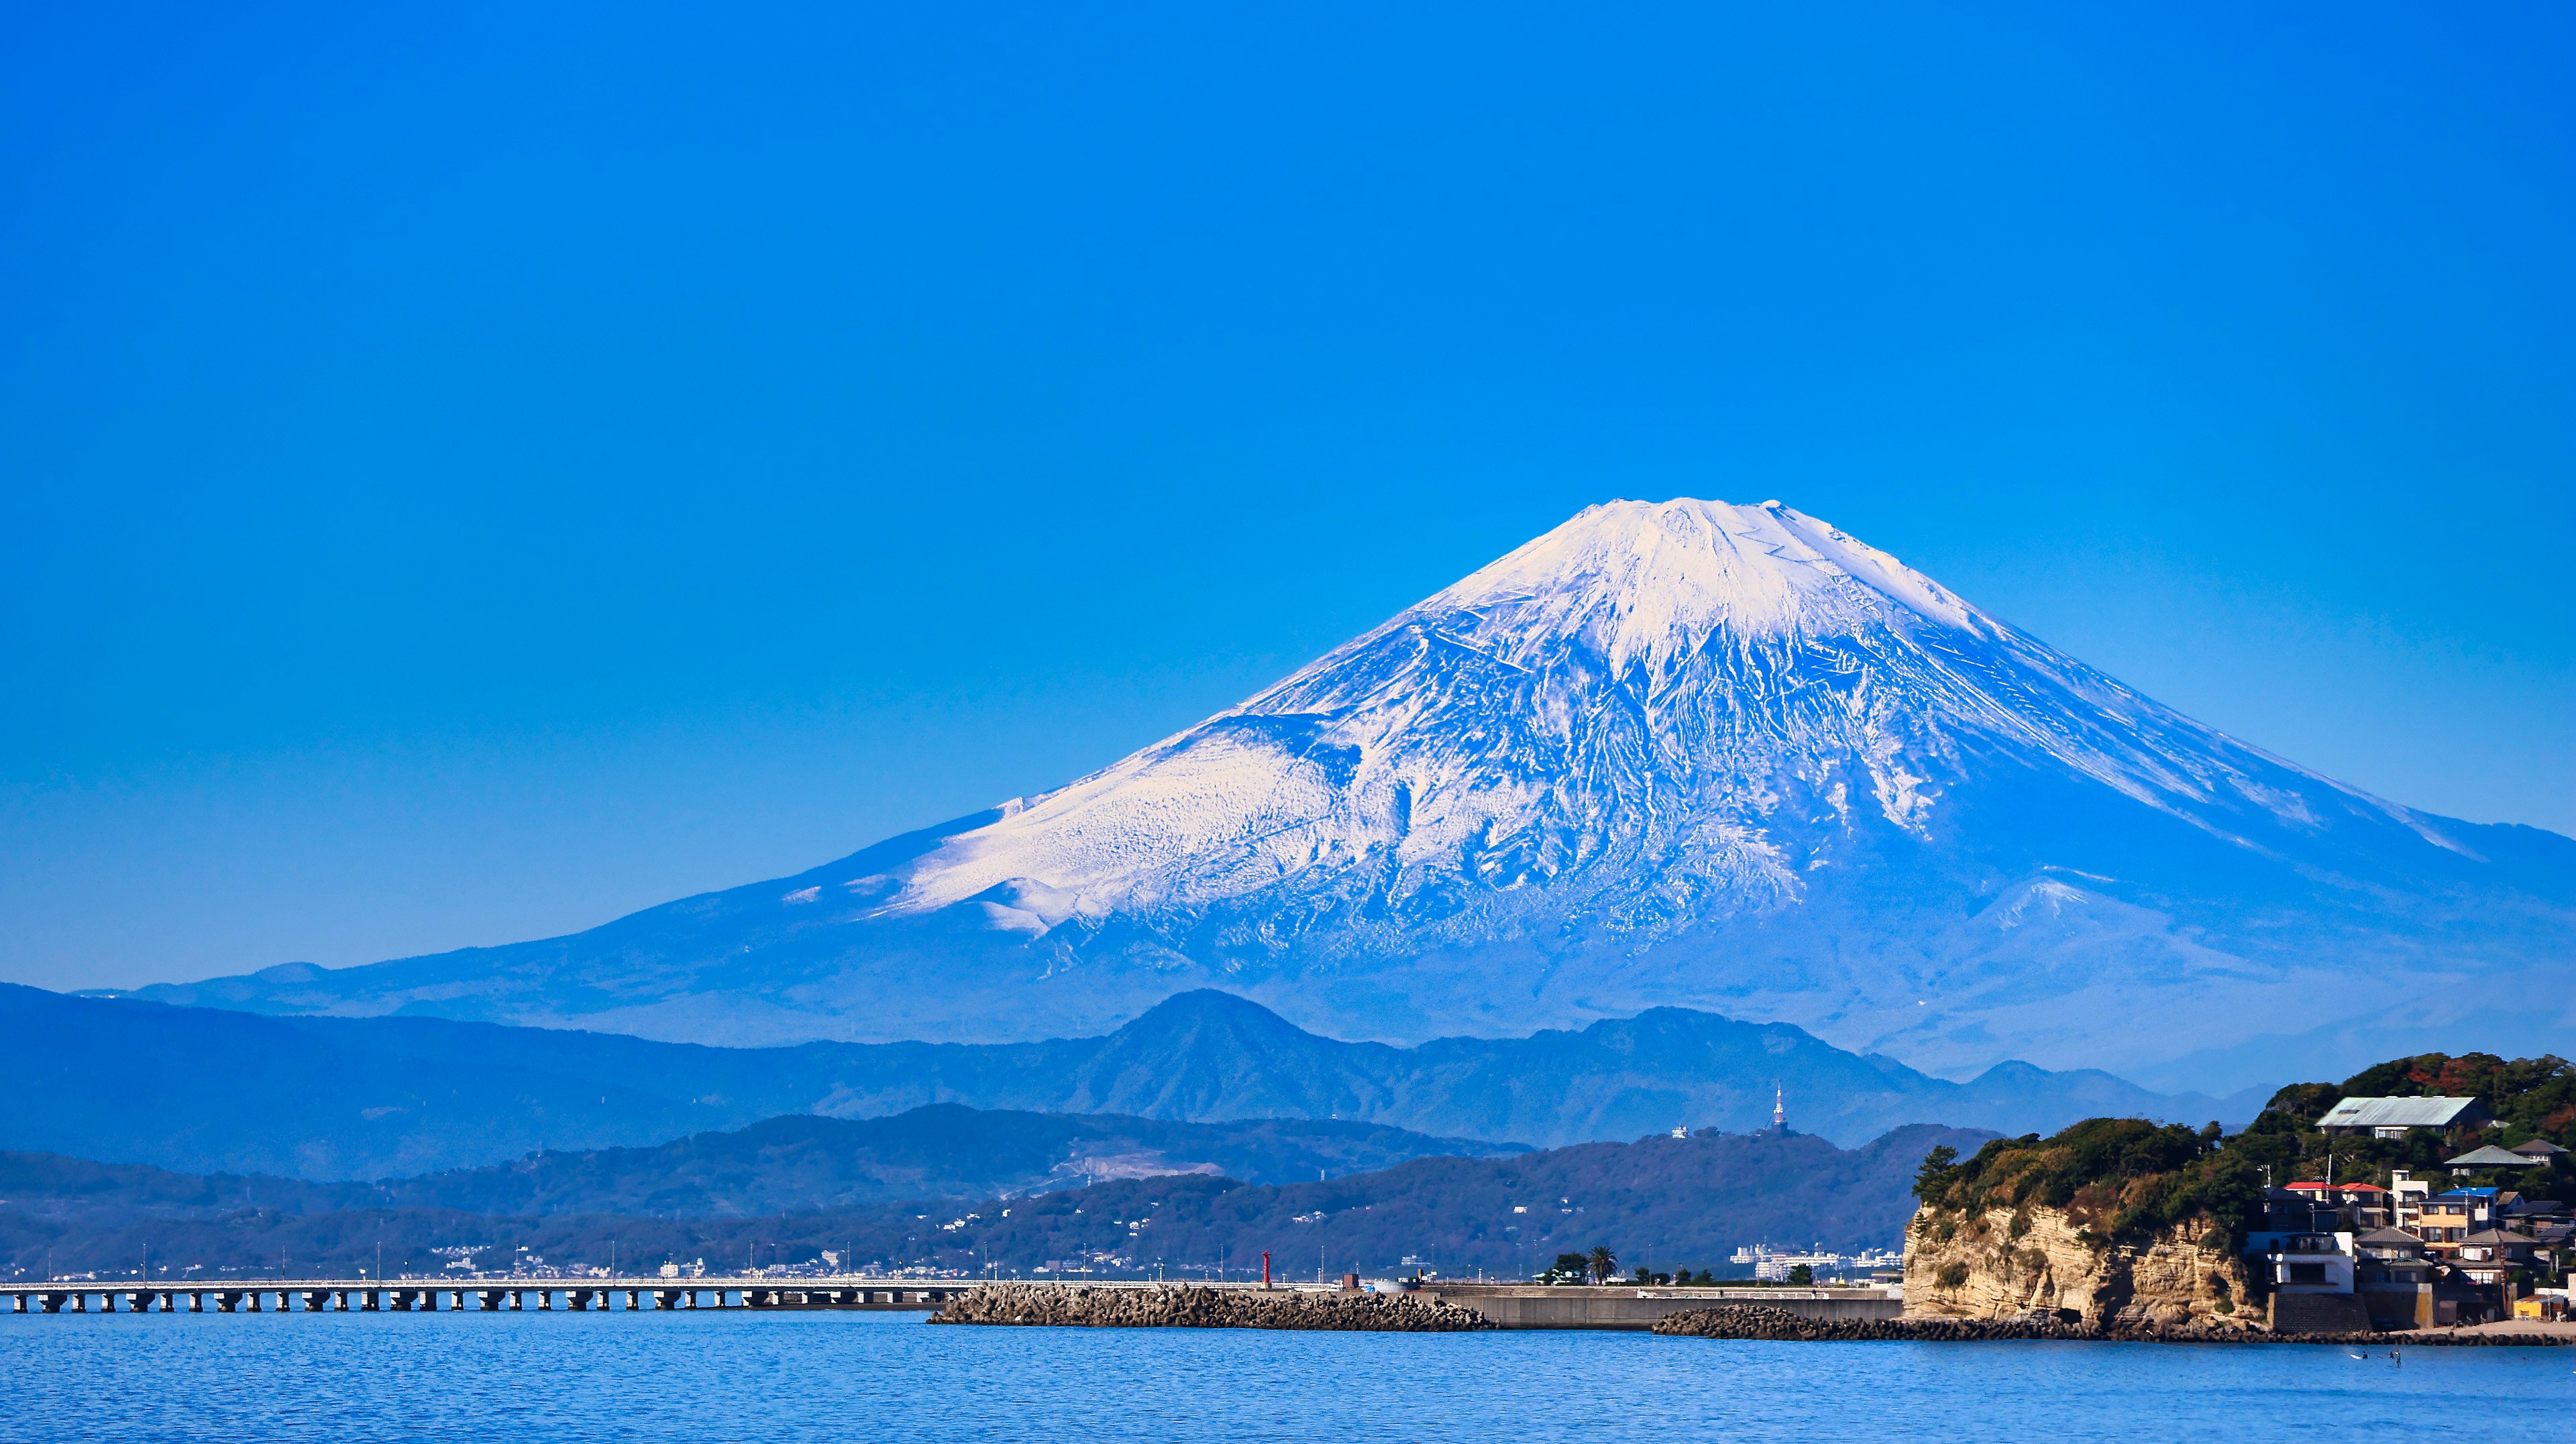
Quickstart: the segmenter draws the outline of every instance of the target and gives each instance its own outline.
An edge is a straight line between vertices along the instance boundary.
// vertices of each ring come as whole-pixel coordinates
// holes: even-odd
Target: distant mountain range
[[[0,1202],[40,1209],[123,1207],[146,1213],[226,1212],[246,1208],[312,1213],[357,1209],[421,1209],[535,1217],[579,1213],[677,1217],[764,1216],[923,1200],[1015,1196],[1127,1178],[1210,1174],[1270,1185],[1375,1171],[1423,1156],[1498,1157],[1531,1152],[1523,1145],[1427,1137],[1380,1125],[1339,1121],[1267,1120],[1201,1124],[1104,1115],[1068,1116],[934,1104],[887,1118],[854,1121],[805,1115],[774,1118],[738,1130],[695,1134],[652,1147],[539,1153],[504,1164],[372,1182],[322,1182],[256,1175],[193,1175],[37,1153],[0,1152]]]
[[[517,1168],[446,1175],[388,1188],[234,1176],[205,1177],[28,1154],[0,1154],[0,1269],[127,1277],[146,1258],[159,1278],[374,1272],[423,1274],[529,1264],[637,1269],[702,1261],[715,1270],[815,1262],[825,1250],[857,1265],[1032,1273],[1045,1265],[1132,1274],[1164,1265],[1176,1278],[1219,1267],[1247,1277],[1269,1249],[1279,1271],[1394,1272],[1416,1258],[1447,1274],[1530,1275],[1561,1253],[1608,1243],[1630,1264],[1728,1271],[1726,1256],[1742,1244],[1893,1246],[1910,1209],[1907,1189],[1925,1153],[1938,1144],[1972,1152],[1990,1133],[1912,1126],[1848,1152],[1812,1135],[1701,1135],[1489,1157],[1429,1157],[1326,1180],[1264,1185],[1193,1171],[976,1200],[861,1202],[908,1179],[945,1186],[1019,1149],[1018,1176],[1051,1177],[1067,1149],[1171,1145],[1182,1155],[1231,1151],[1263,1168],[1283,1167],[1301,1151],[1346,1162],[1386,1140],[1355,1124],[1157,1129],[1140,1119],[1064,1120],[936,1107],[874,1125],[797,1118],[657,1150],[549,1157]],[[813,1204],[779,1212],[742,1212],[752,1202]]]
[[[1797,1025],[1840,1046],[1957,1074],[2018,1058],[2051,1067],[2107,1067],[2161,1086],[2235,1089],[2298,1073],[2338,1075],[2386,1054],[2468,1044],[2539,1052],[2576,1032],[2576,840],[2526,827],[2469,825],[2373,797],[2196,723],[1979,610],[1894,558],[1794,508],[1681,500],[1598,505],[1227,711],[1064,787],[886,842],[801,874],[660,906],[573,936],[332,970],[292,963],[247,976],[144,989],[153,998],[282,1014],[418,1014],[732,1044],[904,1039],[1004,1043],[1110,1028],[1175,993],[1219,985],[1336,1036],[1404,1040],[1521,1034],[1674,1006]]]
[[[600,1034],[410,1018],[277,1017],[0,986],[0,1035],[14,1039],[10,1086],[0,1090],[0,1147],[203,1173],[264,1174],[318,1180],[413,1176],[587,1149],[647,1147],[788,1114],[876,1118],[934,1103],[1183,1122],[1302,1119],[1383,1125],[1423,1135],[1415,1151],[1474,1151],[1461,1138],[1548,1145],[1636,1137],[1682,1125],[1745,1132],[1767,1125],[1776,1090],[1785,1092],[1793,1128],[1853,1145],[1910,1122],[2044,1132],[2084,1116],[2132,1114],[2191,1122],[2250,1119],[2264,1099],[2157,1095],[2095,1070],[2058,1073],[2007,1063],[1964,1085],[1830,1047],[1799,1029],[1671,1008],[1522,1039],[1443,1039],[1412,1049],[1318,1038],[1245,999],[1207,990],[1176,995],[1105,1036],[1007,1045],[821,1043],[774,1049],[727,1049]]]

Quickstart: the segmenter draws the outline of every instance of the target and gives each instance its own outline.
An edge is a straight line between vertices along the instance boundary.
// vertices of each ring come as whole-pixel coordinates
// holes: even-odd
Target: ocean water
[[[1856,1439],[1886,1441],[2263,1439],[2340,1441],[2393,1428],[2478,1440],[2576,1439],[2576,1349],[2412,1349],[2399,1364],[2343,1348],[2040,1344],[1785,1344],[1570,1332],[1409,1335],[928,1327],[914,1314],[665,1314],[0,1316],[0,1429],[12,1440],[765,1440]]]

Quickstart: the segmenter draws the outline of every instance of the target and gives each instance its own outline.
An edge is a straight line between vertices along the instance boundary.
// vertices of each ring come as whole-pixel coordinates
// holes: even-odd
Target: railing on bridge
[[[213,1312],[650,1312],[703,1310],[934,1310],[976,1286],[974,1281],[864,1278],[785,1279],[754,1276],[569,1280],[294,1280],[188,1284],[104,1284],[90,1281],[0,1285],[0,1313]],[[1902,1313],[1901,1296],[1880,1289],[1765,1289],[1535,1286],[1429,1281],[1421,1292],[1479,1312],[1504,1329],[1644,1329],[1671,1313],[1713,1304],[1754,1302],[1806,1316],[1836,1319],[1886,1319]],[[1147,1289],[1164,1286],[1149,1281],[1061,1281],[1062,1287]],[[1212,1287],[1254,1289],[1261,1285],[1228,1281]],[[1279,1285],[1300,1292],[1332,1286]]]
[[[783,1279],[754,1277],[651,1278],[582,1280],[291,1280],[172,1284],[60,1281],[0,1284],[0,1313],[520,1312],[667,1311],[709,1309],[935,1310],[972,1284],[904,1279]]]

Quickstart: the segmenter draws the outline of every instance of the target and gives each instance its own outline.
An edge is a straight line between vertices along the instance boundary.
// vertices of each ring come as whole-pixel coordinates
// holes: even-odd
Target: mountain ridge
[[[736,1129],[699,1132],[653,1145],[533,1153],[504,1162],[385,1180],[327,1182],[251,1174],[194,1174],[45,1153],[0,1151],[0,1194],[19,1208],[101,1207],[170,1212],[249,1206],[312,1213],[353,1209],[416,1209],[531,1217],[584,1213],[674,1217],[746,1217],[955,1198],[1008,1198],[1116,1179],[1219,1174],[1259,1185],[1372,1172],[1423,1156],[1506,1157],[1533,1151],[1526,1145],[1428,1137],[1373,1123],[1306,1120],[1254,1120],[1214,1123],[980,1109],[941,1103],[865,1120],[803,1115],[772,1117]]]
[[[2102,1072],[2055,1073],[2006,1064],[1962,1085],[1835,1048],[1788,1024],[1751,1024],[1675,1008],[1512,1040],[1451,1038],[1413,1049],[1317,1037],[1244,997],[1207,991],[1175,995],[1106,1035],[1018,1044],[813,1044],[749,1050],[428,1018],[277,1017],[0,986],[0,1030],[21,1041],[11,1089],[0,1091],[0,1147],[212,1173],[273,1174],[319,1180],[403,1176],[503,1162],[541,1151],[648,1146],[792,1113],[872,1119],[938,1103],[1050,1113],[1114,1114],[1203,1123],[1295,1118],[1376,1124],[1441,1138],[1509,1139],[1540,1145],[1629,1138],[1683,1124],[1746,1132],[1767,1126],[1776,1088],[1786,1087],[1794,1127],[1853,1144],[1913,1121],[2042,1132],[2088,1114],[2140,1114],[2195,1123],[2250,1118],[2262,1099],[2157,1095]]]

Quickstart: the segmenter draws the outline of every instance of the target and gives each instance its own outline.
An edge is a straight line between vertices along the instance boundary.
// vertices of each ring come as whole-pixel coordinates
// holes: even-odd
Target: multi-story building
[[[2332,1184],[2315,1181],[2302,1181],[2285,1185],[2286,1191],[2298,1195],[2318,1217],[2317,1227],[2324,1227],[2323,1215],[2333,1214],[2340,1226],[2362,1231],[2388,1226],[2394,1222],[2389,1190],[2367,1183]]]
[[[2415,1208],[2412,1222],[2405,1225],[2421,1239],[2433,1255],[2447,1262],[2464,1238],[2489,1226],[2493,1190],[2461,1190],[2427,1197]]]

